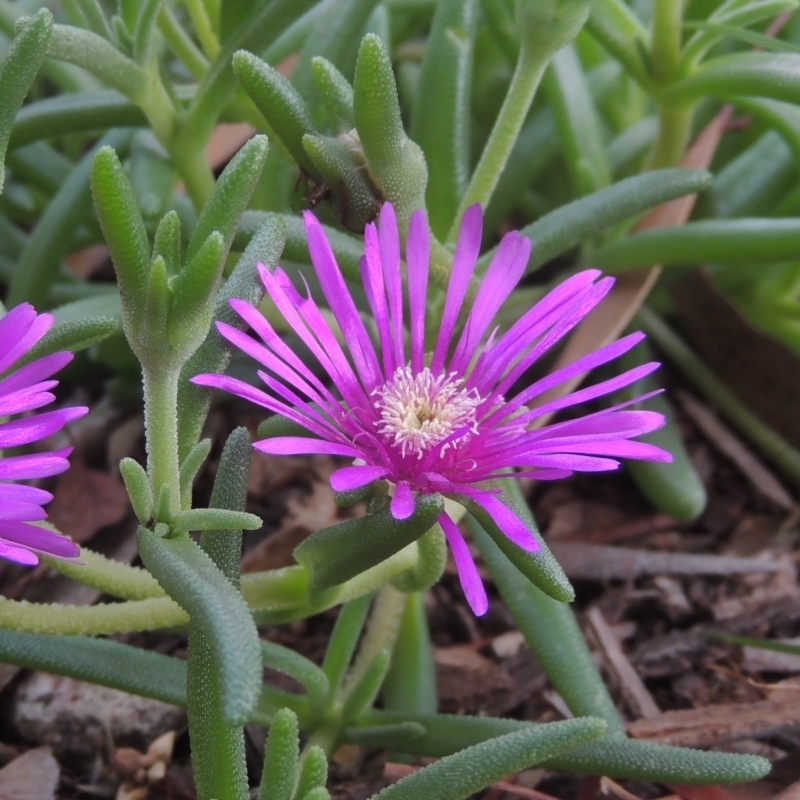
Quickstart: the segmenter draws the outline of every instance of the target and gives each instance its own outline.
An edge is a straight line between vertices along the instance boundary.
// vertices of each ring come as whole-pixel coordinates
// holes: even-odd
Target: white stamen
[[[401,454],[415,453],[419,459],[432,448],[461,428],[469,428],[462,435],[442,447],[441,454],[477,431],[476,409],[482,400],[476,390],[462,389],[463,379],[456,377],[457,373],[442,374],[437,377],[426,367],[415,376],[407,366],[398,368],[390,381],[372,393],[379,397],[376,403],[381,419],[377,424],[378,432],[392,440],[390,444],[401,447]]]

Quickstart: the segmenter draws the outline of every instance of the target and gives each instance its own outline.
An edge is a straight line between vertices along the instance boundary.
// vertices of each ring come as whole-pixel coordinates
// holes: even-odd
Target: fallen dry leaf
[[[757,558],[741,558],[730,556],[723,556],[660,552],[641,549],[612,546],[553,542],[550,548],[570,579],[582,579],[602,581],[613,580],[629,580],[649,575],[715,575],[724,576],[757,573],[776,573],[781,568],[775,562]]]
[[[628,733],[635,738],[656,741],[663,744],[692,747],[709,746],[755,736],[771,735],[779,731],[790,729],[797,730],[800,725],[800,691],[792,693],[784,692],[781,696],[753,703],[732,703],[685,710],[667,711],[654,720],[641,719],[627,725]]]
[[[796,447],[800,447],[800,418],[795,411],[800,400],[800,373],[798,358],[779,340],[753,327],[738,309],[721,294],[703,270],[696,270],[671,287],[672,299],[696,347],[715,372],[760,418],[773,427]]]
[[[587,613],[587,617],[605,658],[606,663],[613,674],[628,705],[635,714],[646,719],[657,719],[661,712],[652,696],[625,655],[616,636],[604,618],[599,608],[594,606]]]
[[[53,500],[48,507],[48,516],[51,523],[63,533],[79,544],[88,541],[102,528],[120,522],[130,510],[129,498],[122,482],[104,472],[87,467],[82,461],[76,459],[57,485]]]
[[[50,749],[46,746],[25,752],[0,770],[0,800],[53,800],[60,777],[60,768]]]

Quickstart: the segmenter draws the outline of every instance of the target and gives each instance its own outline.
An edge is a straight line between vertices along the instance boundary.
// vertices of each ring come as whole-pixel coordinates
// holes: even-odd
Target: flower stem
[[[534,52],[522,43],[515,71],[504,102],[460,206],[448,236],[448,241],[454,241],[458,231],[458,226],[466,209],[475,203],[481,203],[485,209],[490,200],[517,139],[552,53],[548,50],[544,52]]]
[[[180,510],[180,480],[179,475],[177,397],[179,370],[170,368],[160,370],[143,367],[143,376],[145,423],[148,470],[153,495],[157,505],[162,492],[166,492],[168,504],[165,510],[169,518],[158,520],[162,522],[169,522]]]

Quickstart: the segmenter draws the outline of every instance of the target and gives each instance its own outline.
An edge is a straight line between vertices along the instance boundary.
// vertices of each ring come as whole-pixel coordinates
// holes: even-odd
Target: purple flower
[[[456,326],[479,253],[483,214],[476,204],[464,214],[434,351],[427,353],[424,344],[430,237],[423,211],[411,215],[406,251],[408,302],[404,310],[400,241],[393,207],[385,203],[377,226],[367,225],[361,270],[380,345],[377,353],[320,225],[310,212],[305,214],[309,251],[322,289],[346,342],[349,359],[314,301],[298,293],[280,267],[272,273],[259,264],[262,280],[273,303],[331,377],[332,392],[298,358],[254,307],[235,299],[230,305],[263,341],[259,342],[225,323],[217,323],[222,336],[261,363],[269,372],[258,372],[270,394],[230,377],[204,374],[193,379],[196,384],[225,389],[302,425],[316,438],[284,436],[255,442],[256,449],[269,454],[332,454],[354,459],[330,477],[336,491],[354,490],[380,478],[392,484],[391,515],[400,520],[413,514],[415,494],[436,492],[470,498],[483,507],[510,541],[532,553],[539,547],[530,531],[484,482],[513,474],[549,481],[581,472],[614,470],[620,457],[668,462],[672,456],[653,445],[631,440],[662,426],[665,419],[656,412],[622,410],[636,401],[531,431],[530,424],[539,417],[621,389],[657,369],[658,363],[648,363],[614,378],[535,407],[530,405],[560,383],[616,358],[640,342],[644,334],[633,333],[541,379],[513,397],[507,396],[524,372],[583,319],[606,296],[614,281],[593,269],[579,273],[553,289],[507,331],[488,330],[496,313],[522,276],[532,247],[529,240],[515,231],[504,236],[482,282],[460,334]],[[478,616],[487,610],[486,594],[462,534],[446,512],[439,520],[452,550],[467,601]]]
[[[49,314],[38,314],[30,304],[25,303],[14,308],[0,319],[0,377],[0,419],[14,418],[0,424],[0,449],[15,448],[41,440],[60,430],[69,422],[87,413],[87,407],[76,407],[17,417],[48,405],[56,398],[50,391],[58,382],[48,378],[72,360],[72,354],[67,352],[55,353],[13,370],[13,365],[30,351],[52,326],[54,318]],[[57,558],[75,558],[79,553],[78,546],[65,537],[35,524],[47,517],[42,506],[53,498],[49,492],[32,486],[16,484],[11,481],[49,477],[65,471],[69,466],[67,458],[73,448],[64,448],[56,451],[0,457],[0,557],[25,565],[37,565],[37,552]]]

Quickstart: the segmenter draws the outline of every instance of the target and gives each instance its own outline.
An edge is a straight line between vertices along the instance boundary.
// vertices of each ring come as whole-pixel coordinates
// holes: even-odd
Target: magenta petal
[[[462,220],[457,243],[438,336],[430,369],[434,374],[438,374],[444,366],[451,339],[479,254],[482,235],[482,209],[478,203],[467,209]]]
[[[381,208],[378,229],[381,261],[386,289],[391,322],[392,344],[395,363],[399,366],[405,363],[403,335],[403,314],[402,285],[400,271],[400,244],[399,233],[395,213],[391,203],[385,202]]]
[[[23,548],[14,546],[0,541],[0,557],[24,566],[35,566],[40,562],[35,553]]]
[[[411,337],[411,367],[415,374],[423,369],[425,324],[430,251],[430,236],[424,210],[417,210],[410,216],[409,231],[406,246],[406,254],[409,300],[409,322]]]
[[[357,309],[339,268],[329,243],[320,224],[310,212],[305,212],[304,216],[306,225],[309,250],[314,267],[324,294],[346,340],[362,381],[371,388],[378,384],[380,371],[375,353]]]
[[[495,523],[504,535],[517,546],[528,552],[534,553],[540,551],[540,546],[534,535],[509,507],[492,495],[487,493],[482,493],[474,498],[480,504],[492,518]]]
[[[517,419],[517,423],[526,423],[541,416],[548,414],[613,393],[645,377],[660,367],[660,362],[649,362],[630,370],[615,377],[571,393],[537,407]]]
[[[0,504],[10,501],[24,502],[39,505],[43,505],[54,499],[51,493],[39,488],[26,485],[21,485],[10,483],[0,483]]]
[[[333,489],[338,492],[343,492],[355,490],[367,485],[381,478],[387,474],[386,468],[375,466],[348,466],[335,471],[330,478],[330,484]]]
[[[454,558],[461,586],[470,608],[476,616],[483,616],[488,611],[488,598],[476,566],[466,543],[457,526],[445,512],[439,517],[438,521],[444,532]]]
[[[80,547],[64,536],[44,528],[20,522],[0,520],[0,539],[15,545],[29,548],[38,552],[60,558],[74,558],[80,555]]]
[[[64,472],[70,466],[66,458],[72,450],[72,447],[53,452],[31,455],[7,457],[0,460],[0,479],[30,479],[48,477]]]
[[[25,522],[31,522],[44,520],[47,516],[46,512],[40,505],[23,502],[5,500],[0,507],[0,520],[11,520]]]
[[[0,424],[0,449],[19,446],[43,439],[52,434],[62,429],[67,423],[84,415],[89,411],[87,407],[73,407],[65,409],[49,412]]]
[[[521,278],[527,265],[531,249],[530,240],[512,231],[504,237],[482,281],[463,331],[448,369],[463,372],[467,367],[492,320],[499,309]]]
[[[355,458],[361,455],[360,451],[350,445],[340,444],[313,438],[285,436],[261,440],[254,443],[254,448],[266,454],[279,455],[298,455],[319,454],[338,455]]]
[[[563,445],[555,441],[548,447],[543,448],[540,452],[565,453],[574,453],[598,456],[611,456],[617,458],[624,458],[668,463],[672,461],[672,454],[654,445],[644,442],[623,440],[609,441],[596,441],[586,440],[582,442]]]
[[[521,454],[516,461],[519,465],[529,465],[535,467],[565,469],[580,472],[590,472],[613,471],[618,469],[620,465],[618,461],[612,459],[586,455],[562,453],[544,454],[536,452],[529,454]]]
[[[0,395],[0,417],[3,417],[35,410],[51,403],[55,400],[55,396],[46,389],[57,385],[58,381],[47,381],[32,387],[24,388],[7,395]]]
[[[573,437],[594,436],[598,438],[630,438],[648,433],[663,427],[665,420],[663,415],[657,412],[640,410],[634,411],[611,411],[607,409],[601,412],[576,419],[550,425],[527,433],[525,438],[531,441],[539,439],[560,440],[565,439],[570,442]]]
[[[0,382],[0,396],[4,396],[20,390],[29,388],[49,377],[72,361],[74,354],[67,352],[59,352],[39,359],[16,370]]]
[[[398,520],[403,520],[408,518],[414,513],[415,507],[415,501],[409,484],[405,481],[402,481],[397,485],[395,493],[391,500],[390,509],[392,516]]]
[[[32,348],[51,328],[54,320],[52,315],[47,313],[37,314],[29,304],[25,303],[9,312],[0,322],[0,341],[3,345],[3,352],[0,358],[0,373],[5,371]],[[25,313],[14,319],[14,324],[6,327],[2,324],[19,309],[25,309]],[[34,316],[31,321],[30,317],[31,311]]]

